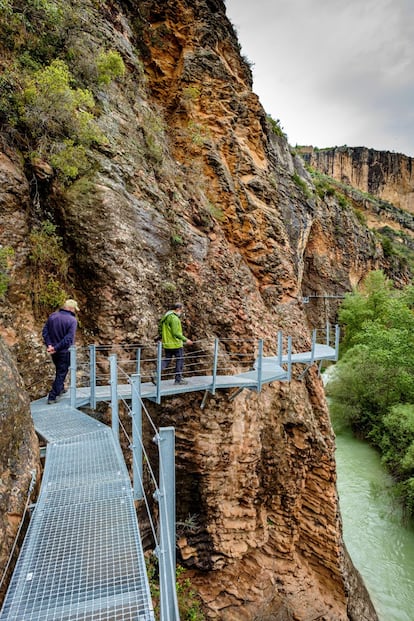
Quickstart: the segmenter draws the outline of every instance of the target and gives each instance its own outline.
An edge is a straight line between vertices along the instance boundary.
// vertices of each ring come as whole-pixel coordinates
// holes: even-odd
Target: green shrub
[[[17,125],[19,118],[16,101],[16,94],[21,87],[21,78],[19,72],[15,69],[11,68],[4,71],[0,77],[0,119],[4,125],[4,129],[6,129],[6,124],[13,128]]]
[[[37,304],[41,307],[48,309],[55,309],[63,305],[64,302],[67,297],[67,295],[60,282],[53,277],[49,277],[49,279],[45,283],[43,287],[39,289],[37,300]]]
[[[286,134],[285,134],[281,125],[280,119],[273,119],[273,118],[270,114],[266,114],[266,117],[269,125],[273,133],[278,136],[286,138]]]
[[[183,89],[182,94],[182,99],[186,102],[196,101],[200,96],[201,92],[200,88],[197,86],[188,86]]]
[[[336,196],[339,206],[340,206],[344,209],[348,208],[350,205],[350,204],[347,198],[341,193],[335,192]]]
[[[71,87],[72,77],[66,63],[60,60],[54,60],[51,64],[35,72],[33,76],[28,78],[19,103],[22,119],[34,137],[76,137],[77,141],[84,144],[90,144],[93,140],[100,141],[102,135],[95,121],[92,113],[95,103],[91,92],[85,89],[76,89]]]
[[[180,246],[184,244],[184,240],[182,236],[181,235],[177,233],[173,233],[170,238],[172,247],[173,246]]]
[[[215,220],[222,222],[224,221],[225,217],[224,213],[222,209],[211,202],[209,202],[208,205],[208,211]]]
[[[311,192],[307,184],[302,177],[301,177],[296,173],[292,174],[292,179],[296,186],[302,191],[304,195],[308,198],[311,196]]]
[[[108,85],[113,80],[124,75],[126,69],[122,58],[119,53],[113,50],[106,52],[101,52],[98,56],[96,63],[97,67],[98,83]]]
[[[168,293],[172,293],[176,291],[177,287],[178,286],[174,283],[170,281],[163,281],[161,284],[162,289],[166,292]]]
[[[32,231],[29,238],[31,246],[31,251],[30,258],[35,266],[39,269],[45,269],[52,270],[56,273],[66,277],[68,267],[67,264],[67,257],[62,246],[62,238],[56,234],[57,227],[49,221],[44,221],[39,228]]]
[[[383,235],[380,238],[381,244],[383,251],[385,257],[390,257],[395,254],[395,251],[391,240],[387,236]]]
[[[124,75],[126,70],[121,56],[116,50],[102,51],[96,54],[91,54],[91,47],[86,48],[76,30],[88,14],[89,7],[82,7],[82,3],[67,3],[62,0],[0,0],[0,34],[2,45],[11,51],[10,58],[14,59],[0,77],[0,121],[11,139],[24,134],[24,143],[28,145],[24,157],[38,157],[50,163],[64,181],[71,181],[88,169],[89,148],[109,142],[97,124],[97,112],[92,91],[99,85],[107,85],[113,80]],[[89,88],[80,88],[62,57],[63,51],[68,61],[72,60],[82,85],[88,84]],[[161,155],[153,136],[148,137],[151,152],[156,154],[156,160],[161,159]],[[79,55],[70,57],[73,46]]]
[[[0,0],[0,10],[1,14],[5,17],[11,15],[13,11],[12,4],[12,0]]]
[[[383,456],[383,461],[394,475],[400,478],[404,475],[414,476],[414,405],[410,404],[396,404],[390,410],[383,418],[384,433],[380,439],[379,443]]]
[[[53,167],[61,172],[64,179],[75,179],[81,172],[85,172],[89,168],[89,163],[86,150],[83,145],[75,145],[73,140],[68,139],[55,146],[55,153],[50,158],[50,162]]]
[[[62,31],[64,33],[63,23],[70,12],[61,0],[0,0],[0,35],[3,45],[17,55],[21,49],[29,56],[33,56],[34,60],[45,62],[56,54],[56,50],[61,44]]]
[[[29,132],[35,144],[35,150],[30,155],[49,160],[52,166],[65,178],[73,179],[81,172],[85,171],[88,166],[86,151],[93,143],[101,144],[106,142],[106,138],[100,129],[93,114],[95,103],[91,91],[72,87],[73,78],[65,62],[56,59],[49,65],[37,71],[26,79],[25,87],[17,100],[20,121]]]
[[[14,250],[9,246],[0,247],[0,299],[4,297],[7,291],[8,286],[10,279],[9,274],[10,260],[14,253]]]
[[[355,208],[354,207],[353,212],[356,218],[361,225],[366,227],[367,225],[367,219],[365,214],[362,210]]]
[[[400,501],[404,508],[408,520],[414,516],[414,477],[410,477],[404,481],[399,482],[396,487],[396,491]]]
[[[186,570],[181,566],[177,564],[176,571],[176,588],[179,611],[181,621],[205,621],[205,616],[202,610],[202,604],[201,600],[191,585],[190,581],[186,576]],[[160,596],[159,577],[158,560],[155,555],[146,558],[146,566],[152,600],[156,617],[159,618],[160,604]]]
[[[205,617],[203,613],[201,601],[199,597],[192,587],[189,579],[185,577],[186,570],[182,567],[178,565],[176,569],[176,577],[177,595],[181,621],[205,621]]]
[[[29,239],[31,248],[30,258],[33,268],[31,282],[31,288],[35,313],[41,315],[60,306],[67,296],[65,289],[68,269],[68,259],[63,247],[62,238],[56,234],[56,226],[48,221],[44,221],[40,227],[31,232]]]
[[[203,146],[207,139],[208,139],[209,133],[201,124],[191,120],[188,123],[188,127],[189,133],[191,140],[195,145],[200,147]]]
[[[316,192],[319,197],[323,199],[326,197],[332,197],[336,195],[336,182],[331,178],[315,170],[310,167],[307,167],[312,177]]]

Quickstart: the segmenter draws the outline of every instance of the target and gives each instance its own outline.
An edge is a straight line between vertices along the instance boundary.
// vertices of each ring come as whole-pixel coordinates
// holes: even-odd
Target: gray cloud
[[[227,14],[237,30],[243,53],[253,63],[254,87],[268,113],[280,119],[291,144],[312,144],[320,147],[346,144],[401,152],[414,157],[414,2],[410,0],[327,0],[236,0],[226,0]]]

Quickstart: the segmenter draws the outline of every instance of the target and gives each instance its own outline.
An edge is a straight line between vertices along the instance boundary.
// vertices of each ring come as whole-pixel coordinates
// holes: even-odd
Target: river
[[[344,540],[355,566],[361,573],[379,617],[380,621],[414,621],[414,523],[404,526],[401,519],[401,513],[389,492],[391,481],[381,465],[378,453],[366,443],[355,438],[349,430],[336,430],[336,455],[338,478],[338,487],[343,524]]]

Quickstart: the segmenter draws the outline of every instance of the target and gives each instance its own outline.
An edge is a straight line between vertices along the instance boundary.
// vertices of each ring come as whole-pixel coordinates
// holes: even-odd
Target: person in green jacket
[[[160,321],[159,326],[159,336],[161,337],[165,355],[162,361],[161,372],[167,368],[175,357],[175,384],[188,384],[182,377],[184,362],[184,344],[193,345],[192,341],[183,335],[182,327],[180,318],[183,311],[183,305],[180,303],[175,303],[171,310],[167,311]]]

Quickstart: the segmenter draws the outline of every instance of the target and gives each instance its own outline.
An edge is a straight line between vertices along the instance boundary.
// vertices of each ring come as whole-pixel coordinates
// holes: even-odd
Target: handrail
[[[278,367],[280,371],[277,376],[279,381],[290,381],[292,374],[292,365],[300,362],[300,352],[292,353],[292,337],[285,337],[279,329],[276,342],[265,339],[252,340],[236,339],[215,339],[211,350],[205,340],[203,346],[195,351],[190,349],[185,351],[185,370],[188,377],[197,377],[210,378],[207,388],[209,393],[215,394],[219,386],[223,384],[222,378],[244,374],[245,378],[257,382],[250,387],[260,391],[265,383],[269,382],[269,370]],[[125,378],[125,383],[129,383],[131,375],[139,373],[142,383],[154,382],[155,388],[155,402],[160,405],[165,381],[174,377],[174,369],[162,371],[163,356],[162,343],[158,342],[144,348],[141,342],[136,348],[130,344],[123,346],[119,344],[113,347],[93,344],[81,349],[81,371],[77,356],[79,349],[71,348],[70,383],[70,405],[75,408],[78,391],[81,396],[87,394],[91,407],[95,408],[101,394],[108,394],[99,389],[103,386],[111,386],[114,382],[111,376],[111,356],[117,355],[117,365]],[[338,360],[339,352],[339,326],[335,326],[335,343],[331,345],[332,335],[331,325],[327,323],[324,329],[319,328],[312,331],[309,355],[306,363],[308,367],[313,364],[317,347],[327,347],[326,356],[321,357],[331,360]],[[243,343],[240,351],[235,351],[230,344]],[[85,363],[84,354],[89,351],[89,360]],[[80,389],[88,386],[89,394]],[[253,369],[257,375],[248,375]],[[322,352],[319,348],[318,361]]]
[[[70,347],[70,403],[71,407],[75,407],[76,403],[76,380],[77,358],[77,351],[75,346]]]

